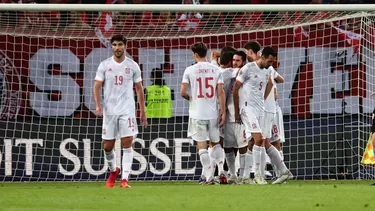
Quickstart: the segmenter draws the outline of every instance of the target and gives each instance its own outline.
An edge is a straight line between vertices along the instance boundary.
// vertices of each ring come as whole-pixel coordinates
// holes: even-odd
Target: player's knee
[[[128,148],[132,147],[133,137],[131,136],[129,137],[125,137],[121,138],[121,144],[122,148]]]
[[[244,154],[247,153],[248,149],[248,147],[241,147],[243,148],[239,148],[238,150],[240,154]]]
[[[229,153],[233,152],[233,148],[224,148],[225,153]]]
[[[115,143],[115,141],[111,140],[105,140],[103,144],[103,149],[105,152],[109,152],[113,150]]]

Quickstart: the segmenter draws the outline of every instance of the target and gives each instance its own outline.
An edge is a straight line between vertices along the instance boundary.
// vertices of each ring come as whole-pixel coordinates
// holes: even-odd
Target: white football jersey
[[[189,84],[190,92],[189,113],[190,118],[201,120],[217,119],[219,114],[218,107],[217,84],[223,84],[223,80],[221,71],[218,67],[208,62],[199,62],[191,66],[187,67],[184,73],[182,83],[186,83]]]
[[[257,62],[251,62],[242,67],[236,79],[239,82],[243,83],[239,91],[239,105],[240,109],[241,109],[247,106],[252,107],[253,111],[263,115],[264,111],[264,96],[267,83],[270,73],[268,69],[260,69],[256,63]]]
[[[264,103],[265,111],[268,112],[272,113],[276,113],[276,109],[275,92],[276,86],[275,77],[276,79],[279,75],[275,69],[271,66],[269,69],[271,74],[270,76],[273,84],[272,90],[271,91],[267,98],[266,98]]]
[[[232,91],[235,84],[236,79],[236,75],[238,71],[238,69],[229,68],[225,68],[223,73],[224,89],[226,96],[226,107],[227,105],[226,120],[228,122],[235,122],[234,103]]]
[[[104,82],[104,89],[103,114],[108,115],[125,115],[129,114],[134,115],[135,111],[135,104],[133,86],[134,83],[137,83],[142,81],[140,68],[138,64],[130,58],[126,57],[124,61],[121,63],[116,62],[112,56],[100,63],[96,75],[95,80]]]

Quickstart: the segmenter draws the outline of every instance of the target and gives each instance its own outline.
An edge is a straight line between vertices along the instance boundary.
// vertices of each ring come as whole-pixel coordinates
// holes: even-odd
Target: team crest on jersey
[[[4,52],[0,51],[0,64],[1,62],[0,69],[0,119],[4,120],[13,119],[17,116],[21,102],[21,81],[20,76],[13,62]]]
[[[255,74],[254,78],[258,78],[257,74],[256,76]]]
[[[112,70],[111,67],[108,71],[109,72],[113,71]]]
[[[126,74],[130,74],[130,68],[126,67],[128,68],[125,68],[125,72]]]
[[[253,129],[256,129],[257,127],[256,123],[253,123],[252,126]]]

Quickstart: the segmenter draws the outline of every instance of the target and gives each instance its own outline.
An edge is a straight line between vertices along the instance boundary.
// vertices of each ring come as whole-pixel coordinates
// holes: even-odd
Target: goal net
[[[86,181],[105,180],[108,175],[108,167],[103,157],[101,134],[102,119],[94,116],[95,107],[92,92],[95,73],[100,62],[113,54],[108,39],[115,34],[123,34],[128,38],[127,55],[140,64],[144,87],[151,86],[150,73],[155,68],[163,69],[166,85],[173,91],[173,109],[171,118],[149,118],[149,128],[138,127],[140,132],[134,142],[134,162],[130,180],[198,180],[202,170],[194,142],[187,137],[188,104],[179,94],[180,85],[185,68],[194,63],[190,47],[193,43],[201,41],[207,44],[211,52],[229,46],[240,49],[250,40],[258,41],[262,46],[271,46],[278,50],[278,61],[273,65],[285,79],[285,83],[278,86],[278,103],[282,109],[284,117],[285,141],[282,146],[285,162],[297,179],[368,179],[374,177],[372,150],[363,156],[370,136],[371,116],[374,106],[371,94],[375,89],[375,63],[374,12],[363,11],[354,6],[334,10],[332,6],[325,6],[309,5],[310,12],[304,11],[302,6],[258,5],[245,6],[185,5],[32,5],[1,4],[0,9],[0,165],[0,181]],[[121,161],[120,141],[116,145],[118,167]],[[368,5],[361,8],[370,11]]]

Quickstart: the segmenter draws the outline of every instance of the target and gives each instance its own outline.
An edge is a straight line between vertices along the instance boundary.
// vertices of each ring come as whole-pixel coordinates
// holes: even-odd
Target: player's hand
[[[371,96],[375,96],[375,92],[374,91],[371,95]]]
[[[141,125],[143,125],[146,129],[148,125],[148,119],[147,121],[146,115],[144,111],[141,111],[140,117],[140,121]]]
[[[242,124],[242,121],[239,113],[237,112],[235,112],[235,122],[238,124]]]
[[[217,60],[218,57],[220,57],[220,52],[218,51],[212,51],[211,54],[211,61],[216,60]]]
[[[103,113],[102,107],[100,106],[96,108],[95,116],[96,115],[98,117],[102,117]]]

